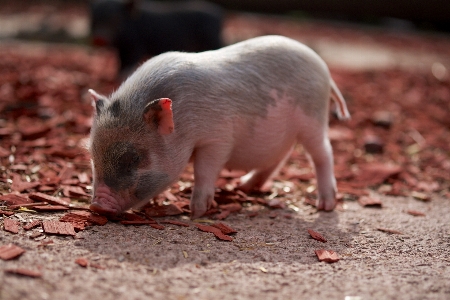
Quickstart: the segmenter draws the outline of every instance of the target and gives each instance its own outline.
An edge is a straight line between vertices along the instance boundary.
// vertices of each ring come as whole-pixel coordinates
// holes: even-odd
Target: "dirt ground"
[[[421,152],[443,157],[439,167],[418,169],[415,175],[421,182],[437,182],[437,187],[429,188],[425,198],[407,191],[394,196],[388,195],[396,181],[387,181],[368,190],[370,197],[382,199],[382,207],[363,207],[344,191],[342,207],[334,212],[320,212],[304,201],[308,196],[308,188],[314,181],[302,181],[294,188],[284,181],[276,181],[276,185],[289,186],[291,192],[281,193],[276,199],[286,203],[285,208],[258,207],[258,214],[252,215],[255,205],[246,204],[240,212],[230,214],[224,222],[237,231],[231,242],[219,240],[212,234],[199,231],[186,215],[162,218],[184,221],[191,226],[165,225],[163,231],[147,226],[125,226],[114,221],[102,226],[91,226],[73,236],[45,235],[34,239],[29,236],[43,231],[39,228],[14,234],[1,230],[0,246],[14,243],[27,251],[18,258],[0,263],[0,299],[244,299],[450,299],[450,224],[449,185],[444,179],[450,168],[448,145],[443,149],[436,148],[424,130],[420,129],[431,146]],[[341,128],[349,128],[359,135],[360,115],[354,109],[357,96],[351,93],[346,70],[351,70],[355,80],[362,80],[370,87],[371,79],[384,70],[396,72],[427,72],[427,81],[439,79],[447,83],[450,58],[448,51],[449,38],[435,35],[419,36],[429,42],[419,47],[415,44],[416,33],[394,34],[333,24],[302,23],[294,28],[290,22],[276,22],[256,16],[237,15],[229,19],[224,33],[228,42],[268,33],[281,33],[304,41],[316,50],[329,64],[338,84],[348,100],[354,123],[339,123],[333,120],[331,128],[338,128],[338,134],[349,134]],[[418,160],[423,157],[411,155],[407,162],[387,148],[383,156],[362,155],[368,162],[389,160],[422,167]],[[333,141],[339,167],[345,163],[338,158],[358,155],[359,140],[351,147],[345,139],[340,142]],[[448,143],[450,99],[444,95],[447,109],[436,113],[444,137],[437,142]],[[57,219],[65,213],[33,213],[21,211],[10,217],[23,222],[32,219]],[[104,69],[97,67],[92,69],[98,80],[92,82],[105,91],[112,88],[111,74],[99,75]],[[335,263],[319,262],[315,253],[316,249],[328,249],[338,253],[340,260]],[[21,268],[42,272],[40,277],[33,278],[9,274],[5,270]],[[11,172],[6,165],[2,168],[2,194],[8,194]],[[55,46],[32,44],[30,57]],[[322,234],[327,240],[325,244],[311,238],[306,229],[312,229]],[[99,54],[86,47],[66,46],[74,51],[95,56]],[[82,256],[90,262],[86,269],[74,261]],[[75,130],[79,136],[73,139],[77,141],[87,134],[83,128]],[[338,183],[345,182],[342,169],[337,168]],[[288,164],[295,165],[299,159],[297,153]],[[412,216],[408,211],[420,211],[424,216]],[[26,49],[31,44],[20,42],[20,49]],[[7,48],[12,46],[9,42],[0,45]],[[301,158],[301,167],[308,163]],[[54,87],[62,83],[54,80]],[[388,229],[395,232],[386,232],[379,229]],[[448,93],[448,83],[443,90]],[[267,201],[272,195],[264,195]]]

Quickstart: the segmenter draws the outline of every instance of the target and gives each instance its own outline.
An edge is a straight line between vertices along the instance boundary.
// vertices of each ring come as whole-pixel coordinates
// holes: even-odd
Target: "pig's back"
[[[307,114],[319,119],[325,119],[324,101],[328,101],[329,87],[329,72],[324,62],[310,49],[302,44],[288,38],[276,36],[267,36],[249,40],[216,50],[198,53],[190,53],[170,52],[154,57],[141,66],[114,94],[113,98],[124,99],[138,118],[149,99],[170,98],[173,102],[174,118],[186,119],[191,116],[203,119],[202,123],[230,122],[235,116],[243,116],[249,119],[267,117],[270,108],[276,106],[279,98],[289,99],[293,107],[300,107]]]
[[[266,115],[268,105],[275,105],[275,100],[270,94],[275,90],[280,94],[292,95],[294,102],[302,105],[305,112],[314,114],[324,103],[317,103],[318,99],[324,98],[320,95],[324,90],[329,91],[329,73],[327,67],[317,54],[302,44],[288,38],[277,36],[265,36],[242,42],[217,50],[198,53],[189,53],[171,52],[163,54],[149,60],[131,76],[123,86],[125,90],[128,85],[132,89],[139,89],[149,96],[155,98],[168,97],[175,101],[192,102],[208,100],[216,105],[227,106],[227,110],[233,113],[242,113],[262,116]]]

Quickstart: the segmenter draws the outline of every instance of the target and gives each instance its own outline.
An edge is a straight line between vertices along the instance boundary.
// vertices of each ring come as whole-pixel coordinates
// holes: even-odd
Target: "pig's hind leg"
[[[337,189],[336,188],[336,182],[333,169],[333,159],[332,148],[327,133],[327,126],[319,127],[317,129],[304,132],[300,134],[299,140],[312,159],[315,169],[318,187],[318,197],[317,208],[321,210],[331,211],[335,208],[336,204],[335,198]]]

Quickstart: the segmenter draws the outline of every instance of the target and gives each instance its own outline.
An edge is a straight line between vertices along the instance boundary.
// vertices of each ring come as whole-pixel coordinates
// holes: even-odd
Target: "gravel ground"
[[[147,226],[125,226],[115,223],[93,227],[77,235],[77,239],[60,237],[47,237],[44,241],[51,239],[54,243],[47,246],[37,246],[44,242],[31,240],[23,232],[18,235],[2,234],[1,243],[16,243],[28,251],[16,261],[0,261],[0,269],[20,267],[42,271],[42,278],[32,279],[0,273],[0,299],[250,299],[448,299],[450,295],[450,210],[448,199],[436,198],[428,203],[409,198],[387,198],[382,209],[362,208],[357,202],[345,202],[344,210],[330,213],[318,213],[311,206],[299,205],[299,212],[281,211],[273,220],[266,212],[250,219],[244,214],[235,214],[226,219],[228,224],[238,231],[233,242],[218,241],[212,234],[206,234],[193,227],[167,226],[165,230],[153,229]],[[342,260],[333,264],[318,261],[314,249],[331,249],[338,253]],[[73,262],[79,257],[84,257],[103,268],[82,268]],[[308,227],[320,232],[329,241],[322,243],[312,239],[307,232]],[[426,216],[417,218],[404,212],[411,209],[424,212]],[[402,234],[381,233],[377,228],[399,230]]]

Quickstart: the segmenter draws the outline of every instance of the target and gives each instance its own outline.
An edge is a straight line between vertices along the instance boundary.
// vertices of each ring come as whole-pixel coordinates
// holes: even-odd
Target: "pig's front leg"
[[[225,147],[218,147],[214,145],[208,145],[195,150],[194,155],[194,176],[195,184],[190,204],[191,214],[191,218],[194,219],[202,216],[212,205],[215,192],[215,182],[223,166],[226,162],[228,154]]]
[[[331,211],[335,208],[336,204],[335,198],[337,189],[333,169],[333,160],[331,144],[326,134],[326,129],[321,132],[313,132],[307,135],[302,135],[301,142],[311,157],[315,168],[318,187],[318,197],[317,208],[321,210]]]

